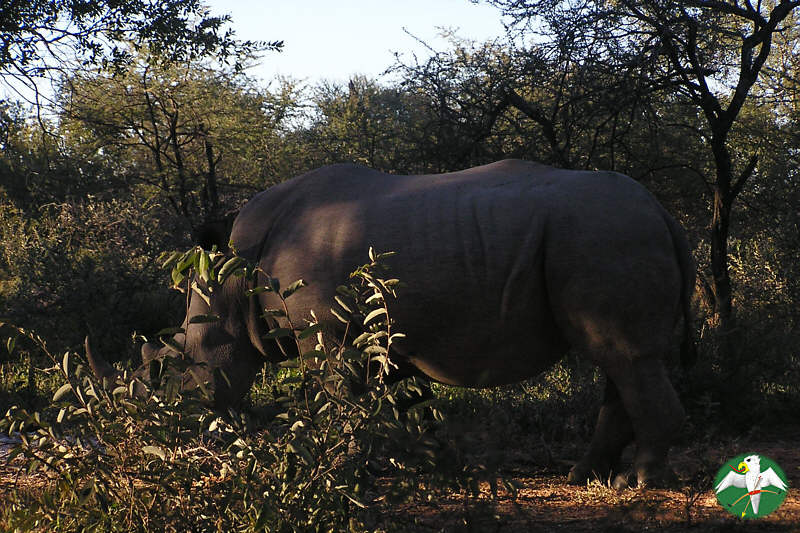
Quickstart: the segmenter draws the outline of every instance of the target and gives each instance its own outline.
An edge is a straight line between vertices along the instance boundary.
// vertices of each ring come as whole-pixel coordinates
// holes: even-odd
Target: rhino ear
[[[92,352],[88,335],[85,339],[85,351],[88,362],[93,372],[98,379],[109,378],[115,377],[117,373],[106,360],[101,357],[97,356]]]

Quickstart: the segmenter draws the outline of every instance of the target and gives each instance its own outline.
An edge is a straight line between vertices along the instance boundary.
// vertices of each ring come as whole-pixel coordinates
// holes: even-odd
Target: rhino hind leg
[[[607,483],[620,473],[620,460],[623,450],[634,438],[634,434],[630,419],[627,414],[616,386],[612,380],[607,377],[604,399],[597,420],[592,440],[589,449],[582,459],[571,469],[567,479],[570,484],[583,484],[594,479]]]
[[[623,406],[628,415],[633,429],[636,446],[633,469],[629,476],[618,476],[613,483],[616,488],[621,488],[626,485],[653,486],[670,486],[675,484],[677,478],[668,465],[667,458],[670,445],[678,432],[684,420],[684,410],[673,387],[668,378],[664,363],[661,359],[653,357],[644,357],[635,359],[617,367],[610,373],[618,387]]]

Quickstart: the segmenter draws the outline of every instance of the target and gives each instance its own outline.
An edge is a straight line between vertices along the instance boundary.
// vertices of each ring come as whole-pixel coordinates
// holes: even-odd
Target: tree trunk
[[[714,204],[711,228],[711,254],[712,288],[714,294],[716,329],[720,354],[724,360],[732,360],[734,347],[733,336],[736,326],[736,321],[732,301],[732,289],[728,261],[728,242],[732,207],[734,195],[731,187],[732,179],[732,160],[725,143],[725,136],[720,135],[711,140],[716,166],[716,182],[714,186]]]
[[[213,145],[206,135],[204,139],[205,152],[208,166],[208,171],[206,177],[206,183],[204,189],[204,195],[207,200],[207,210],[206,217],[216,215],[219,208],[219,197],[217,187],[216,164],[213,151]]]

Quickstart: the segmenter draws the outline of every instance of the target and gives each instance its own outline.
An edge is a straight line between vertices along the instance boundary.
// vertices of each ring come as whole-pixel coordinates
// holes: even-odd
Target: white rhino
[[[442,175],[397,176],[350,164],[327,166],[296,177],[258,194],[243,207],[233,225],[229,240],[237,252],[283,282],[304,279],[309,285],[287,300],[291,317],[307,317],[311,309],[332,328],[342,325],[329,313],[337,288],[367,256],[368,249],[398,252],[388,260],[392,275],[407,284],[389,307],[397,329],[407,335],[391,356],[400,366],[399,376],[417,373],[444,384],[483,388],[525,380],[550,367],[572,346],[607,374],[606,392],[589,451],[571,471],[568,480],[581,483],[594,475],[604,479],[616,470],[623,447],[636,439],[634,474],[640,483],[660,483],[669,472],[665,462],[669,444],[684,420],[684,411],[667,376],[664,360],[671,350],[675,325],[683,317],[685,342],[689,337],[689,300],[696,273],[682,228],[643,186],[619,173],[563,170],[520,160],[505,161]],[[274,362],[284,357],[274,341],[261,338],[271,328],[259,317],[262,309],[279,307],[271,292],[247,298],[244,279],[232,277],[207,305],[201,298],[192,298],[182,334],[177,339],[195,361],[204,362],[204,378],[213,381],[213,368],[224,370],[232,385],[216,383],[216,400],[223,406],[245,396],[265,358]],[[188,324],[188,317],[212,312],[224,318],[218,323]],[[158,346],[147,344],[142,350],[145,362],[160,354]],[[100,358],[92,357],[93,366],[100,376],[112,371]]]

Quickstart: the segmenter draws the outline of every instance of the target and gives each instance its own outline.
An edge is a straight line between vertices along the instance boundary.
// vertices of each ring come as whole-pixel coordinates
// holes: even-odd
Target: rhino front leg
[[[637,482],[641,486],[662,486],[674,484],[677,478],[667,464],[667,457],[670,445],[683,423],[685,414],[676,392],[668,378],[666,369],[661,359],[643,357],[616,366],[608,371],[616,384],[624,407],[629,417],[633,429],[636,446],[633,470],[628,480],[619,475],[613,484],[618,488]]]
[[[613,381],[607,377],[603,403],[600,410],[589,449],[583,458],[571,469],[567,479],[570,484],[583,484],[592,479],[598,479],[603,482],[608,482],[613,476],[619,472],[619,463],[621,455],[626,446],[633,440],[634,435],[630,420],[624,407],[619,393]]]

